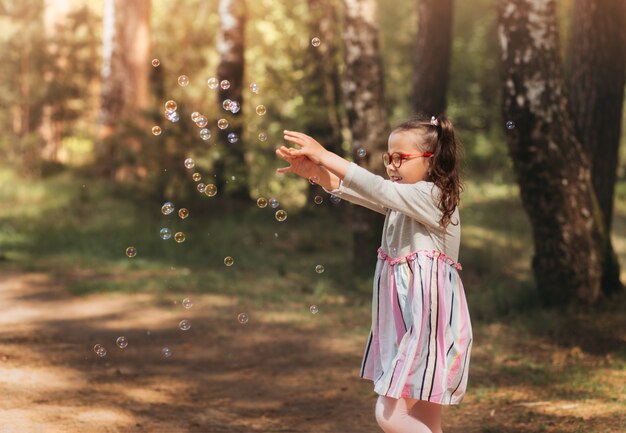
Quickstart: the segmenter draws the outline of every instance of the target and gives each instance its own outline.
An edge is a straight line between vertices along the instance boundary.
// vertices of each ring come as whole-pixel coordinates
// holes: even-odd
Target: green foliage
[[[3,29],[0,39],[0,50],[4,56],[0,69],[0,129],[0,144],[5,162],[21,164],[28,170],[39,170],[41,161],[41,138],[38,129],[42,123],[45,109],[50,110],[50,121],[60,124],[61,136],[93,136],[93,126],[96,115],[93,87],[99,63],[96,53],[99,38],[93,29],[97,27],[97,18],[88,6],[79,7],[70,13],[59,27],[45,31],[43,16],[45,10],[43,0],[28,0],[21,2],[5,2],[0,14],[0,25]]]

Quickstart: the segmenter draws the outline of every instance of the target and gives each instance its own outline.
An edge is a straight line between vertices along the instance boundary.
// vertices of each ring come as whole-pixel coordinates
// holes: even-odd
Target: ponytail
[[[419,114],[416,118],[409,120],[396,127],[393,131],[412,130],[416,129],[422,131],[424,149],[419,150],[432,152],[431,166],[429,170],[429,181],[433,182],[441,191],[438,207],[442,212],[440,223],[444,228],[449,224],[458,225],[458,221],[452,223],[451,218],[460,201],[460,194],[463,189],[459,174],[460,168],[460,159],[462,148],[460,141],[456,138],[452,122],[445,116],[426,118],[428,117]]]

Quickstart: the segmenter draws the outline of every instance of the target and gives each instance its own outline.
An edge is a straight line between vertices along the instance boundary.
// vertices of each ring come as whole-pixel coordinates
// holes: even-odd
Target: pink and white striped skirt
[[[379,248],[373,287],[372,324],[363,359],[360,377],[374,381],[374,389],[377,394],[395,398],[406,398],[424,400],[444,405],[460,404],[466,392],[472,344],[472,326],[463,286],[458,271],[462,267],[439,251],[418,251],[401,258],[392,259]]]

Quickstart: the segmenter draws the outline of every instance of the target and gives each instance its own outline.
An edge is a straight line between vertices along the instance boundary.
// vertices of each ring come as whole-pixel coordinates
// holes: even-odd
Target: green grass
[[[175,291],[229,293],[270,302],[295,300],[304,296],[347,295],[369,303],[370,279],[352,275],[350,266],[351,240],[345,211],[350,204],[331,205],[327,199],[321,206],[309,205],[303,209],[287,208],[289,216],[285,222],[276,221],[273,208],[259,209],[252,199],[245,203],[228,201],[218,194],[214,199],[195,193],[185,202],[175,203],[177,208],[188,207],[191,216],[183,221],[174,214],[166,216],[159,213],[163,200],[141,198],[136,191],[114,187],[108,182],[81,176],[77,172],[64,171],[41,180],[20,178],[13,170],[0,169],[0,198],[4,205],[0,210],[0,249],[4,268],[48,272],[58,276],[83,275],[69,279],[68,289],[79,295],[97,292],[129,292],[142,291],[160,294]],[[461,274],[474,320],[492,320],[537,308],[540,302],[531,273],[532,242],[530,225],[519,200],[517,185],[467,182],[460,207],[463,227],[460,260],[464,268]],[[623,229],[621,220],[626,213],[626,181],[617,186],[616,231]],[[172,239],[164,241],[159,238],[159,229],[165,226],[186,233],[186,242],[178,244]],[[618,235],[616,243],[622,259],[626,256],[626,242]],[[137,247],[138,255],[131,260],[123,252],[131,245]],[[222,263],[225,256],[232,256],[236,262],[231,268]],[[320,276],[313,271],[318,263],[326,267]]]
[[[147,292],[164,301],[181,294],[210,293],[230,295],[252,308],[284,314],[302,311],[313,303],[322,305],[324,314],[317,317],[319,323],[351,341],[366,334],[371,292],[371,277],[353,275],[350,264],[351,241],[346,203],[290,208],[285,223],[274,219],[275,208],[258,209],[254,200],[242,203],[192,194],[190,199],[174,205],[190,209],[190,218],[181,221],[176,215],[164,216],[159,211],[164,200],[139,199],[132,190],[115,188],[106,182],[81,177],[75,173],[63,172],[42,180],[21,179],[6,168],[0,172],[0,267],[16,271],[37,271],[51,274],[77,297],[97,293]],[[626,347],[623,342],[625,295],[607,300],[592,309],[542,309],[531,276],[532,241],[530,226],[519,201],[517,186],[470,182],[462,200],[461,274],[468,299],[475,337],[468,401],[486,410],[498,407],[498,414],[512,406],[513,416],[486,420],[482,431],[519,431],[510,424],[526,425],[527,431],[553,431],[562,422],[558,417],[515,405],[520,402],[548,401],[601,405],[612,415],[623,402],[616,390],[626,368]],[[615,211],[614,242],[621,262],[626,264],[626,181],[617,186]],[[159,229],[164,226],[187,234],[183,244],[159,239]],[[582,418],[568,417],[568,431],[582,431]],[[139,255],[129,260],[124,253],[127,246],[136,246]],[[228,268],[223,262],[225,256],[233,256],[235,264]],[[326,267],[323,274],[314,273],[318,263]],[[603,431],[592,426],[588,431]]]

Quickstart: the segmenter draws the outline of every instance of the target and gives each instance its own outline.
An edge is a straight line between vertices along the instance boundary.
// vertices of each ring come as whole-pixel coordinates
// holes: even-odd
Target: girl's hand
[[[284,146],[280,146],[282,147],[276,150],[276,155],[283,159],[290,164],[288,167],[280,168],[275,171],[278,173],[293,173],[302,177],[309,179],[314,176],[320,177],[322,168],[305,156],[294,156],[293,153],[294,149],[290,149]]]
[[[321,144],[311,137],[305,134],[299,132],[284,130],[284,139],[293,143],[300,147],[299,149],[289,149],[289,152],[293,157],[302,156],[306,157],[314,163],[320,166],[322,158],[327,151]]]

